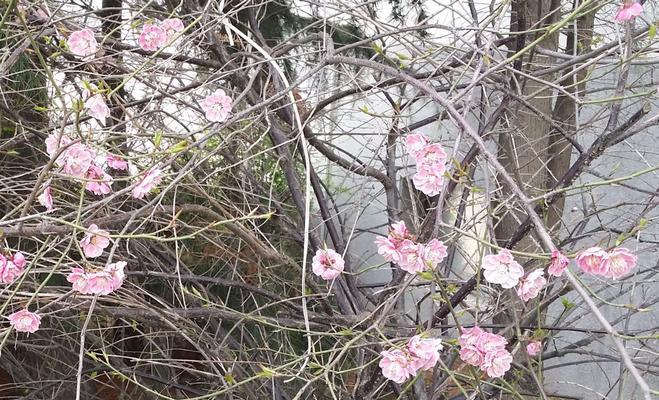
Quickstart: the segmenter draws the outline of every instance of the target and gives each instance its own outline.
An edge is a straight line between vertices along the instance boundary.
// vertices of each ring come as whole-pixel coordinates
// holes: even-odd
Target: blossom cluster
[[[46,138],[46,151],[52,158],[62,146],[64,148],[55,161],[55,165],[61,168],[64,173],[75,179],[83,181],[85,185],[85,189],[97,195],[106,195],[112,191],[113,177],[106,172],[105,167],[115,170],[128,170],[128,162],[118,155],[108,153],[100,154],[92,147],[82,143],[74,143],[66,134],[53,133]],[[155,167],[146,172],[138,181],[133,189],[132,193],[135,198],[141,199],[161,182],[162,176],[162,169]],[[49,210],[53,210],[52,190],[47,184],[38,198],[39,202]]]
[[[608,278],[617,279],[626,274],[637,265],[637,257],[625,248],[617,248],[607,251],[599,247],[592,247],[583,251],[577,255],[576,260],[577,265],[586,273],[603,276]]]
[[[0,253],[0,283],[7,284],[11,283],[17,279],[22,273],[24,269],[26,262],[24,255],[20,252],[15,252],[17,253],[7,255]]]
[[[439,352],[443,348],[441,339],[423,338],[419,335],[414,335],[408,342],[405,348],[385,350],[380,353],[382,357],[379,363],[383,376],[399,384],[404,382],[411,377],[417,375],[418,371],[428,370],[434,367],[439,359]]]
[[[417,171],[413,177],[413,182],[416,188],[423,193],[429,196],[434,196],[440,193],[442,189],[444,181],[444,175],[446,171],[446,167],[447,155],[440,143],[429,143],[428,137],[422,134],[415,133],[406,136],[405,141],[405,150],[415,159]]]
[[[312,270],[314,274],[325,280],[332,280],[339,276],[343,272],[345,265],[342,255],[331,249],[318,249],[312,260]]]
[[[433,270],[447,255],[446,247],[439,239],[433,239],[425,244],[416,243],[405,224],[404,221],[399,221],[391,226],[388,236],[377,238],[375,242],[378,247],[378,253],[384,256],[385,260],[396,264],[405,271],[412,274],[429,270]]]
[[[174,39],[176,34],[184,30],[184,24],[179,18],[172,18],[171,19],[167,19],[155,24],[148,23],[144,24],[138,40],[138,44],[143,50],[150,51],[155,51],[169,43]]]
[[[469,329],[462,329],[459,339],[460,349],[459,356],[466,363],[479,368],[491,378],[501,377],[510,369],[512,361],[512,355],[506,350],[507,340],[502,336],[484,331],[480,328],[476,326]]]
[[[73,290],[82,294],[93,295],[107,295],[118,289],[123,283],[125,275],[124,269],[127,263],[122,261],[106,265],[102,270],[94,271],[86,271],[81,268],[74,268],[67,277],[67,281],[71,283]]]

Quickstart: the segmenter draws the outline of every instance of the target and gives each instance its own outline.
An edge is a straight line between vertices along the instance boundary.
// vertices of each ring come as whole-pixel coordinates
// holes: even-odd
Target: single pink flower
[[[473,366],[478,367],[482,364],[485,356],[486,355],[475,346],[469,346],[463,346],[460,348],[459,355],[460,359],[466,363]]]
[[[480,338],[484,332],[480,327],[476,326],[470,328],[462,328],[461,333],[458,340],[461,347],[468,346],[474,346],[478,343]]]
[[[481,370],[487,373],[490,378],[496,378],[504,376],[506,372],[510,369],[512,361],[512,356],[507,350],[503,349],[499,349],[499,350],[487,353],[481,365]]]
[[[421,151],[428,143],[428,138],[425,134],[414,133],[406,136],[404,145],[406,150],[410,155],[416,159],[418,155]]]
[[[95,157],[95,152],[83,144],[77,143],[69,147],[62,156],[64,162],[63,171],[67,174],[79,178],[84,178]]]
[[[46,207],[46,210],[49,211],[53,210],[54,206],[53,205],[52,191],[50,186],[46,185],[43,189],[42,193],[37,197],[38,202],[43,206]]]
[[[73,290],[85,295],[107,295],[117,290],[123,283],[125,276],[124,270],[127,262],[120,261],[120,262],[109,264],[101,271],[87,272],[80,268],[74,268],[67,277],[68,282],[72,283]]]
[[[397,239],[411,239],[412,236],[404,221],[401,220],[391,225],[390,232],[390,236]]]
[[[85,281],[86,272],[81,268],[75,267],[77,268],[73,268],[67,277],[67,281],[73,284],[74,284],[74,289],[80,292],[79,287],[77,288],[76,289],[75,285],[79,285],[81,284],[84,279]]]
[[[505,349],[508,342],[503,336],[488,332],[484,332],[478,337],[477,341],[476,346],[482,353],[486,354],[504,349]]]
[[[610,251],[609,251],[603,262],[606,266],[603,268],[606,272],[606,276],[610,278],[617,279],[628,273],[632,269],[636,266],[637,261],[637,257],[626,248],[616,248]]]
[[[591,247],[581,252],[576,258],[577,265],[586,273],[602,275],[605,275],[607,266],[604,261],[607,256],[607,252],[599,247]]]
[[[26,264],[26,260],[23,254],[20,251],[15,253],[14,254],[10,259],[12,263],[22,270],[25,266]]]
[[[138,41],[139,46],[144,50],[149,51],[154,51],[165,45],[168,39],[166,31],[162,27],[150,24],[145,24],[142,29]]]
[[[391,225],[388,237],[380,237],[375,240],[375,243],[378,247],[378,253],[382,255],[386,261],[398,263],[403,259],[405,252],[414,244],[411,240],[412,236],[405,225],[404,221],[400,221]]]
[[[545,278],[543,269],[537,269],[530,272],[524,277],[520,279],[519,284],[516,290],[519,297],[525,302],[537,297],[541,289],[545,286],[547,282]]]
[[[171,41],[175,35],[177,33],[184,30],[184,25],[182,21],[178,18],[169,18],[171,19],[166,19],[161,22],[160,27],[165,30],[166,35],[167,39],[167,42]]]
[[[440,165],[445,166],[447,155],[441,144],[437,143],[429,144],[423,147],[417,154],[416,159],[418,166],[433,166]]]
[[[339,276],[343,272],[345,264],[341,255],[332,249],[322,250],[324,249],[318,249],[312,260],[312,270],[314,274],[325,280],[332,280]]]
[[[413,177],[413,182],[416,189],[429,196],[434,196],[440,193],[443,187],[444,181],[444,174],[446,170],[444,163],[438,163],[436,164],[422,164],[417,166],[417,171]]]
[[[32,333],[36,332],[39,328],[41,320],[41,317],[35,313],[31,312],[27,310],[22,310],[12,314],[8,316],[11,326],[18,332],[23,332]]]
[[[542,349],[542,343],[539,341],[536,340],[529,342],[526,347],[527,354],[531,357],[535,357],[541,353]]]
[[[104,122],[106,118],[110,117],[110,110],[105,101],[104,97],[100,94],[95,94],[88,98],[85,102],[85,109],[87,109],[90,116],[96,119],[100,122]]]
[[[554,249],[551,256],[551,263],[548,269],[548,274],[554,276],[559,277],[563,274],[569,263],[569,258],[564,255],[558,250]]]
[[[68,46],[72,54],[82,57],[90,56],[96,53],[98,49],[98,44],[95,38],[92,30],[88,29],[84,29],[72,32],[67,41]]]
[[[111,275],[111,283],[112,291],[114,291],[121,287],[125,278],[125,268],[128,263],[121,261],[109,264],[105,268],[105,272]]]
[[[421,244],[415,243],[409,240],[404,240],[399,250],[401,257],[396,263],[401,269],[411,274],[414,274],[425,271],[427,268],[424,257],[425,246]]]
[[[201,106],[208,120],[214,122],[224,122],[228,117],[232,109],[232,104],[233,100],[228,96],[225,93],[222,89],[218,89],[212,94],[208,96],[202,101]]]
[[[436,364],[440,357],[439,352],[443,348],[441,339],[423,338],[419,335],[414,335],[408,342],[407,349],[411,357],[411,365],[415,372],[419,370],[427,370],[433,368]]]
[[[95,223],[89,226],[86,234],[80,242],[80,245],[84,253],[87,258],[94,258],[100,256],[105,248],[110,244],[109,232],[99,229]]]
[[[47,154],[52,157],[59,149],[61,147],[63,147],[71,143],[71,139],[66,135],[57,133],[53,133],[48,136],[45,140]],[[63,157],[59,156],[58,161],[63,161]],[[58,165],[61,165],[61,162],[58,162]]]
[[[524,275],[524,271],[520,264],[515,261],[510,251],[506,249],[502,249],[497,255],[486,255],[483,259],[481,268],[485,271],[483,273],[486,280],[491,283],[500,285],[504,288],[511,288],[517,285],[520,278]]]
[[[153,169],[148,170],[133,189],[132,192],[133,197],[138,199],[142,199],[145,195],[152,191],[162,180],[162,169],[155,167],[151,168]]]
[[[85,188],[90,191],[97,195],[106,195],[112,191],[111,186],[113,182],[113,178],[102,169],[102,168],[95,165],[91,165],[87,172],[87,176],[86,177],[88,180],[85,185]]]
[[[0,253],[0,283],[7,284],[11,283],[17,279],[23,272],[26,262],[25,258],[21,252],[17,252],[13,255],[8,257]]]
[[[384,377],[392,381],[400,384],[404,383],[407,379],[413,375],[413,371],[414,369],[408,354],[401,350],[396,349],[388,351],[383,351],[380,353],[382,357],[379,363],[379,367],[382,369],[382,373]]]
[[[126,161],[120,156],[108,153],[106,157],[106,161],[109,167],[116,170],[127,170],[128,168],[128,162]]]
[[[444,258],[448,255],[447,251],[447,247],[441,241],[437,239],[433,239],[426,243],[423,249],[422,258],[427,267],[434,270],[437,265],[442,262]]]
[[[625,1],[620,8],[617,13],[615,17],[615,21],[620,22],[631,20],[638,16],[640,16],[643,12],[643,5],[634,1]]]

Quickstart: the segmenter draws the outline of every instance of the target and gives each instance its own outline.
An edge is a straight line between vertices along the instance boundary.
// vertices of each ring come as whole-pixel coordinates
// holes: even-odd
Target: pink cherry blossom
[[[541,289],[545,286],[547,282],[545,278],[543,269],[537,269],[530,272],[524,277],[522,277],[516,290],[519,297],[525,302],[537,297]]]
[[[637,257],[626,248],[616,248],[610,251],[609,251],[603,262],[606,266],[602,269],[606,271],[606,276],[610,278],[617,279],[628,273],[632,269],[636,266],[637,261]]]
[[[404,221],[399,221],[391,226],[389,234],[387,237],[380,237],[375,240],[375,243],[378,247],[378,253],[384,256],[386,261],[398,263],[402,260],[404,256],[414,244],[411,240],[412,236],[406,226]]]
[[[95,165],[91,165],[87,172],[87,176],[85,177],[89,180],[86,183],[85,188],[90,191],[97,195],[104,195],[109,193],[112,191],[111,187],[113,180],[111,176],[105,172],[102,168]]]
[[[133,189],[132,192],[133,197],[138,199],[142,199],[145,195],[152,191],[162,180],[162,169],[155,167],[145,173],[144,175]]]
[[[406,136],[404,145],[406,150],[410,155],[416,159],[419,153],[428,143],[428,138],[425,134],[414,133]]]
[[[446,257],[447,253],[446,248],[440,240],[433,239],[425,245],[414,243],[408,240],[403,242],[399,252],[402,256],[397,263],[402,269],[412,274],[429,270],[434,270],[437,265]]]
[[[6,256],[0,253],[0,283],[7,284],[11,283],[17,279],[23,272],[26,262],[24,255],[20,252],[16,252],[16,253],[10,256]]]
[[[413,238],[409,230],[406,226],[405,222],[401,220],[401,221],[395,223],[391,225],[390,234],[392,237],[400,239],[409,239]]]
[[[541,353],[542,349],[542,343],[539,341],[536,340],[529,342],[526,347],[527,354],[531,357],[535,357]]]
[[[96,53],[98,49],[98,44],[95,38],[92,30],[88,29],[84,29],[72,32],[67,41],[68,46],[72,54],[82,57],[90,56]]]
[[[413,182],[416,189],[429,196],[435,196],[441,192],[444,182],[444,178],[443,176],[446,170],[445,165],[440,163],[438,164],[424,164],[417,165],[417,171],[413,177]]]
[[[120,156],[108,153],[106,156],[106,161],[109,167],[116,170],[124,170],[128,169],[128,162],[126,161]]]
[[[411,274],[415,274],[426,270],[427,266],[423,257],[424,256],[425,246],[408,240],[402,242],[403,243],[400,249],[401,258],[396,263],[401,269]]]
[[[212,94],[208,96],[202,101],[201,106],[208,120],[214,122],[224,122],[228,117],[232,109],[232,104],[233,100],[228,96],[225,93],[222,89],[218,89]]]
[[[607,256],[607,252],[599,247],[592,247],[583,251],[577,255],[576,260],[577,265],[586,273],[602,275],[605,275],[607,266],[604,262]]]
[[[87,272],[80,268],[73,268],[71,272],[67,277],[67,281],[72,283],[73,290],[85,295],[107,295],[117,290],[123,283],[125,276],[124,270],[127,262],[120,261],[116,263],[108,264],[104,269],[99,271]]]
[[[559,277],[563,274],[569,263],[569,259],[558,250],[554,249],[551,256],[551,263],[548,269],[548,274],[554,276]]]
[[[25,309],[14,313],[8,316],[11,326],[18,332],[23,332],[32,333],[36,332],[39,328],[41,321],[41,317],[35,313],[29,311]]]
[[[447,159],[447,155],[442,146],[437,143],[424,146],[417,154],[416,159],[418,166],[435,166],[440,165],[444,166]]]
[[[505,348],[508,342],[503,336],[485,331],[478,337],[476,345],[483,353],[489,353],[498,351]]]
[[[43,189],[42,193],[37,197],[38,202],[43,206],[46,207],[47,211],[50,211],[54,209],[53,204],[52,191],[50,186],[45,186]]]
[[[483,258],[482,265],[483,273],[486,280],[491,283],[500,285],[504,288],[511,288],[517,285],[520,278],[524,275],[524,271],[520,264],[515,261],[510,251],[506,249],[502,249],[497,255],[487,255]]]
[[[157,50],[161,47],[167,43],[168,37],[165,29],[159,26],[150,24],[145,24],[142,29],[141,33],[138,39],[138,43],[140,47],[144,50],[149,51],[153,51]]]
[[[429,268],[434,270],[437,265],[442,262],[444,258],[448,255],[447,251],[447,247],[441,241],[437,239],[433,239],[426,243],[423,249],[422,258],[424,262]]]
[[[468,364],[476,367],[480,367],[484,359],[485,354],[479,350],[476,346],[468,345],[470,346],[462,346],[459,352],[459,356],[461,360]]]
[[[493,368],[488,374],[497,372],[502,366],[497,364],[493,367],[491,366],[493,353],[502,355],[509,354],[506,350],[507,340],[502,336],[484,331],[478,327],[474,327],[470,329],[462,329],[459,339],[459,343],[461,348],[459,354],[461,359],[468,364],[479,367],[483,371],[487,372],[489,368]]]
[[[325,280],[332,280],[339,276],[343,272],[345,264],[341,255],[332,249],[322,250],[324,249],[318,249],[312,260],[312,270],[314,274]]]
[[[487,353],[481,365],[481,370],[487,373],[490,378],[496,378],[501,377],[510,369],[512,361],[512,356],[507,350],[503,349],[499,349],[499,350]]]
[[[620,22],[631,20],[638,16],[640,16],[643,12],[643,5],[634,1],[625,1],[620,8],[617,13],[615,17],[615,21]]]
[[[427,370],[434,367],[439,359],[439,352],[443,348],[441,339],[423,338],[419,335],[414,335],[408,342],[407,349],[411,357],[411,365],[415,372],[419,370]]]
[[[165,30],[168,42],[172,40],[176,33],[184,30],[184,25],[182,21],[178,18],[169,18],[171,19],[166,19],[161,22],[160,27]]]
[[[80,242],[80,245],[84,253],[87,258],[94,258],[100,256],[105,248],[109,245],[110,241],[109,236],[109,232],[99,229],[95,223],[89,226],[86,234]]]
[[[462,328],[460,336],[458,340],[461,347],[472,345],[476,345],[484,332],[480,327],[476,326],[470,328]]]
[[[482,363],[485,355],[480,346],[482,342],[481,338],[485,332],[480,327],[474,326],[476,327],[462,329],[459,339],[460,348],[459,357],[465,362],[471,365],[479,367]]]
[[[100,94],[95,94],[88,98],[85,102],[85,109],[87,109],[90,116],[96,119],[101,122],[104,122],[106,118],[110,117],[110,110],[105,101],[104,97]]]
[[[387,351],[382,351],[381,354],[382,358],[379,363],[379,367],[382,369],[382,373],[384,377],[392,381],[400,384],[404,383],[407,379],[413,375],[414,368],[412,365],[409,355],[405,352],[398,349]]]
[[[71,143],[71,139],[66,135],[58,133],[53,133],[48,136],[45,140],[47,154],[52,157],[59,149],[61,147],[63,147]]]
[[[63,171],[67,174],[79,178],[84,178],[95,157],[95,152],[83,144],[77,143],[70,146],[63,155],[64,163]]]

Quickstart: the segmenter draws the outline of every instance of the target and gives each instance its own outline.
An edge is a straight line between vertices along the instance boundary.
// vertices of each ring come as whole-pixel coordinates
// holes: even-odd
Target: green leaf
[[[277,375],[276,371],[271,369],[264,366],[261,366],[261,370],[262,369],[258,374],[259,376],[267,378],[271,378]]]
[[[230,374],[226,374],[224,377],[226,381],[229,385],[235,385],[236,383],[236,381],[234,377]]]
[[[432,272],[430,271],[425,271],[418,273],[417,276],[425,280],[432,281],[434,277]]]
[[[407,56],[401,53],[395,53],[397,57],[401,60],[409,60],[411,59]]]
[[[648,31],[648,35],[650,40],[654,39],[657,33],[657,29],[656,25],[652,24],[649,27]]]
[[[154,137],[154,145],[158,148],[159,148],[162,140],[162,135],[163,135],[162,131],[159,130],[155,132]]]
[[[565,310],[570,310],[570,309],[575,307],[575,304],[570,302],[567,298],[562,298],[561,301],[562,305],[564,306]]]
[[[188,142],[184,140],[177,143],[169,149],[169,152],[172,153],[177,153],[185,150],[188,146]]]

